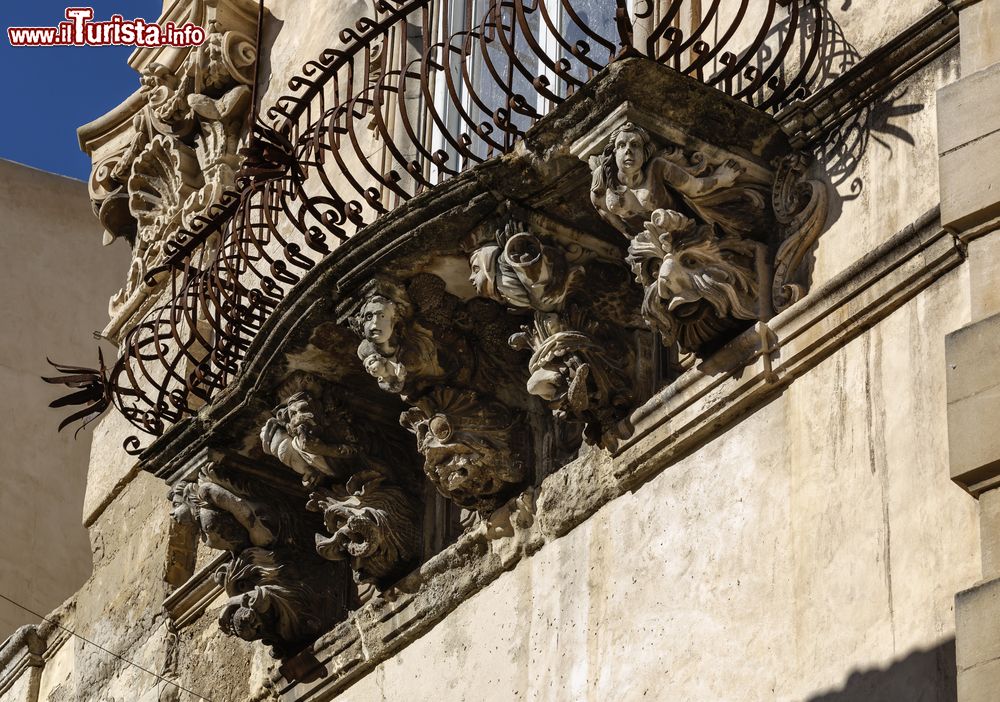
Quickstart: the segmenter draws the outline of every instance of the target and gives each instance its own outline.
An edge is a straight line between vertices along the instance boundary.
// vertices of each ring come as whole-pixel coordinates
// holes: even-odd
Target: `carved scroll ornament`
[[[107,331],[114,336],[124,322],[140,309],[156,285],[150,286],[145,273],[162,262],[164,243],[182,226],[191,229],[197,217],[205,215],[221,199],[224,192],[235,189],[235,176],[240,164],[239,143],[243,137],[250,107],[250,85],[256,52],[252,39],[234,31],[222,31],[214,25],[204,44],[192,50],[176,71],[153,61],[141,73],[139,93],[145,104],[133,117],[132,138],[126,147],[94,164],[90,187],[94,208],[105,227],[105,245],[122,236],[133,245],[133,261],[125,286],[110,300],[109,313],[112,319]]]

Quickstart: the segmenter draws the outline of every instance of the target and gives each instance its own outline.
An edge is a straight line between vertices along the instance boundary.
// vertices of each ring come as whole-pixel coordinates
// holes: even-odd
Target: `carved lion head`
[[[757,318],[758,285],[754,263],[756,245],[750,241],[720,236],[712,226],[698,224],[690,218],[673,210],[656,210],[644,230],[630,243],[628,261],[637,279],[645,288],[642,313],[648,323],[662,334],[665,345],[672,345],[676,340],[685,351],[697,351],[725,331],[739,324],[738,320],[752,320]]]

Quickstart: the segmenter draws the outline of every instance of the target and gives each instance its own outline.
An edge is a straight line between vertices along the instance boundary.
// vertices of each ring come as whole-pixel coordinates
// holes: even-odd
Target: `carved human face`
[[[615,136],[614,143],[614,156],[619,172],[623,179],[632,178],[641,173],[645,160],[646,142],[643,135],[635,131],[622,131]]]
[[[391,340],[398,315],[395,303],[383,297],[375,297],[364,305],[360,311],[362,332],[365,338],[376,344],[386,344]]]
[[[470,256],[469,260],[471,273],[469,280],[479,294],[491,298],[495,293],[493,279],[495,262],[501,250],[498,246],[491,244],[475,250]]]

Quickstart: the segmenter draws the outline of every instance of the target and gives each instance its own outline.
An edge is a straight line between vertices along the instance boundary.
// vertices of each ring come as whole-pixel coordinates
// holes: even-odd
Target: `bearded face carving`
[[[740,320],[758,319],[758,285],[755,267],[756,243],[734,237],[720,236],[712,225],[698,225],[693,219],[673,210],[656,210],[643,231],[630,242],[628,260],[638,282],[645,288],[642,312],[649,325],[661,333],[665,346],[677,342],[684,351],[699,352],[726,332],[741,326]]]
[[[401,418],[401,424],[416,435],[418,451],[425,457],[424,469],[427,476],[441,493],[463,507],[483,512],[494,510],[527,478],[527,430],[503,404],[480,399],[474,392],[440,388],[421,400],[416,407],[404,413]]]

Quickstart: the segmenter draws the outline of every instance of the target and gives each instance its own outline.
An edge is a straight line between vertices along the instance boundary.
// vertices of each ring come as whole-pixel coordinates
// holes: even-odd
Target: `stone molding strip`
[[[283,700],[318,702],[331,699],[432,628],[460,604],[546,544],[568,533],[608,502],[637,487],[719,434],[720,428],[732,425],[773,399],[794,380],[869,329],[964,261],[964,246],[939,226],[939,211],[936,207],[795,305],[763,325],[747,331],[718,354],[689,371],[634,413],[636,432],[616,457],[594,449],[547,477],[540,486],[514,499],[400,582],[383,598],[374,599],[316,642],[312,648],[323,677],[308,683],[288,684],[276,673],[271,677]]]
[[[163,601],[163,607],[176,629],[180,629],[197,620],[213,602],[218,597],[225,591],[213,578],[214,574],[225,564],[231,560],[229,552],[221,552],[196,572]]]

